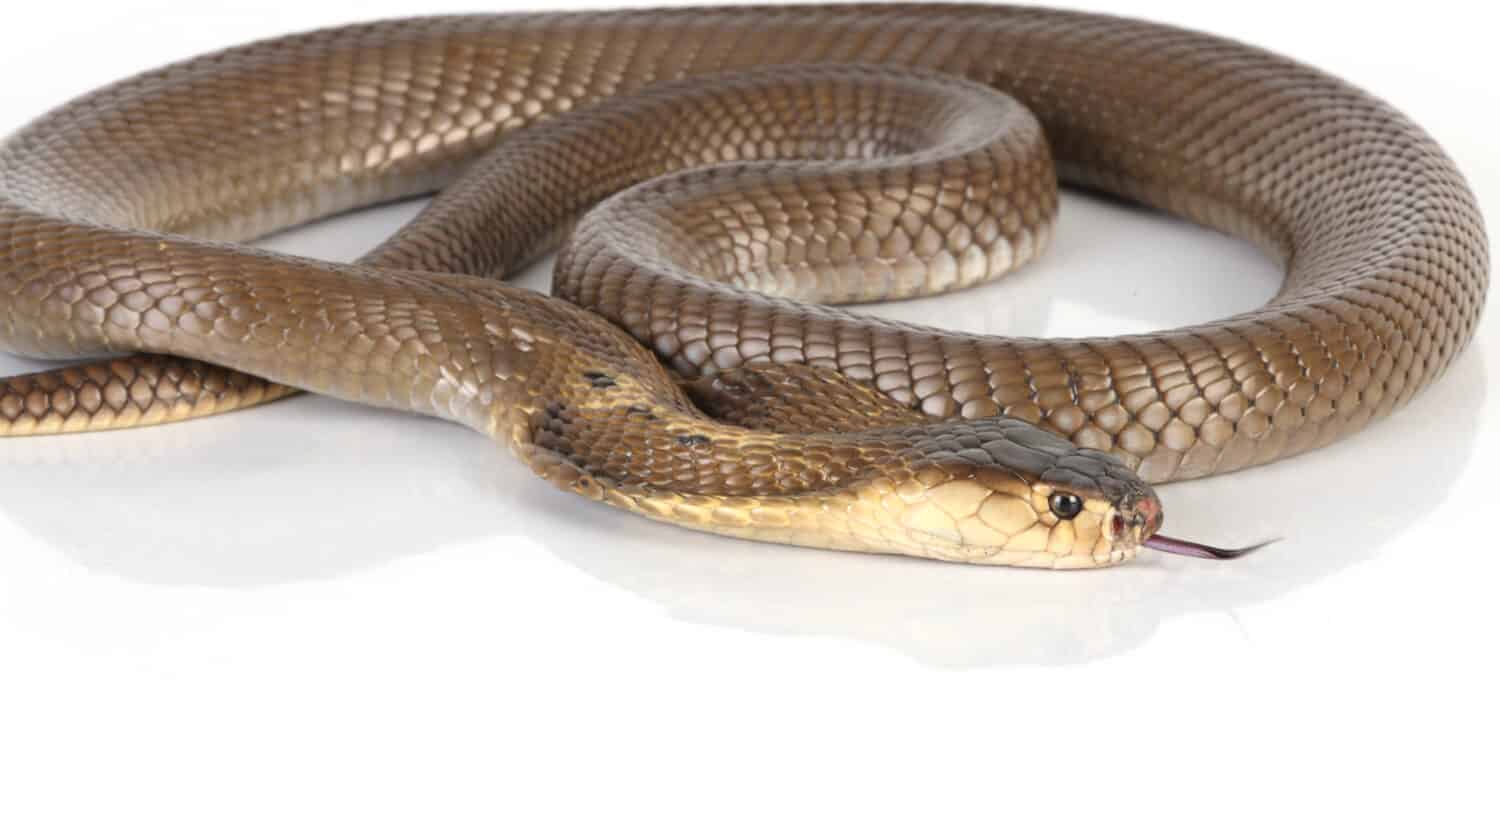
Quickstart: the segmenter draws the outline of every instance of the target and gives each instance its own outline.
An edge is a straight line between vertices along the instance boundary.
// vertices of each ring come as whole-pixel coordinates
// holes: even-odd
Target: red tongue
[[[1270,544],[1273,540],[1242,548],[1234,549],[1218,548],[1198,543],[1155,534],[1144,541],[1141,545],[1163,552],[1200,558],[1221,560],[1237,558]]]

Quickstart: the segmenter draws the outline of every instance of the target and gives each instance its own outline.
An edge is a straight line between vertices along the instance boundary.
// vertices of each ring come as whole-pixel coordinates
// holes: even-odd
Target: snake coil
[[[1233,471],[1326,445],[1392,412],[1443,374],[1473,335],[1488,284],[1488,251],[1478,206],[1457,169],[1428,135],[1385,103],[1322,72],[1256,48],[1178,28],[1097,15],[1012,7],[880,5],[439,17],[350,26],[254,43],[169,66],[88,94],[38,119],[0,146],[0,347],[31,356],[110,360],[7,380],[0,390],[0,432],[13,435],[123,427],[182,419],[259,403],[302,389],[454,419],[502,441],[542,476],[581,494],[682,526],[772,541],[990,563],[1086,568],[1127,560],[1143,545],[1196,554],[1210,550],[1157,535],[1163,515],[1150,483]],[[933,293],[987,281],[1040,254],[1051,236],[1057,180],[1127,198],[1250,240],[1285,267],[1285,283],[1266,306],[1206,324],[1127,337],[1048,340],[963,335],[869,318],[823,305]],[[239,243],[343,210],[445,190],[400,234],[352,265],[258,252]],[[552,299],[495,280],[564,240]]]

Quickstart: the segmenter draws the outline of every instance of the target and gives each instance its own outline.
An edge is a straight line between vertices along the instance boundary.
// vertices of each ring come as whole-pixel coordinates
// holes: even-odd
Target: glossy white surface
[[[1490,311],[1475,344],[1444,380],[1407,409],[1348,442],[1268,468],[1163,488],[1169,532],[1213,542],[1282,541],[1229,565],[1150,555],[1124,568],[1068,574],[977,568],[792,549],[714,538],[647,522],[552,490],[483,438],[451,425],[312,397],[157,430],[0,441],[0,823],[531,822],[923,822],[1012,818],[1289,823],[1377,814],[1449,824],[1491,818],[1497,711],[1497,386],[1500,338]],[[1127,332],[1210,319],[1253,306],[1273,293],[1278,273],[1244,244],[1138,210],[1070,194],[1055,246],[1043,262],[1004,282],[950,297],[876,308],[898,318],[978,331],[1057,335]],[[1494,158],[1497,61],[1487,12],[1456,2],[1382,9],[1365,3],[1087,4],[1228,33],[1313,61],[1387,97],[1433,131],[1465,169],[1492,217],[1500,213],[1500,166]],[[5,132],[77,92],[173,58],[293,28],[435,9],[434,5],[386,3],[74,3],[7,11],[0,126]],[[409,203],[285,234],[270,245],[312,256],[353,258],[415,212]],[[0,375],[39,366],[0,357]],[[521,282],[545,290],[540,267]]]

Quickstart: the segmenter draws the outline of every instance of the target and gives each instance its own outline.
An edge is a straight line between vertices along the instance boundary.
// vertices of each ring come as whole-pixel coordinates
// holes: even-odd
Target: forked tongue
[[[1167,553],[1206,559],[1224,560],[1238,558],[1270,544],[1273,540],[1246,547],[1234,549],[1219,548],[1195,542],[1154,534],[1141,544],[1145,547]]]

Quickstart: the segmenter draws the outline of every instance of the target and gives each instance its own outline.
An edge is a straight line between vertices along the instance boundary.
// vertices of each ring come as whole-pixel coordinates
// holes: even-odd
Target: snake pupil
[[[1060,519],[1067,520],[1075,518],[1083,509],[1083,502],[1079,496],[1069,493],[1054,493],[1049,498],[1049,506],[1054,515]]]

